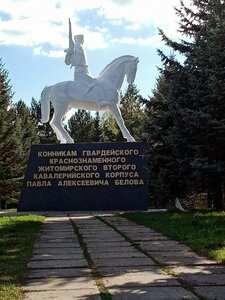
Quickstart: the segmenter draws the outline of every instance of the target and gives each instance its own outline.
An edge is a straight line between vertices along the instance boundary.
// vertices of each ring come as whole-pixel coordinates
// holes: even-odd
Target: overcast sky
[[[41,92],[44,86],[67,80],[73,80],[73,70],[64,64],[64,49],[68,47],[68,18],[71,19],[73,34],[84,34],[85,41],[84,46],[86,50],[90,73],[96,78],[103,68],[111,61],[117,57],[128,54],[139,57],[139,64],[135,84],[144,98],[150,95],[155,83],[155,79],[158,75],[157,66],[161,66],[160,59],[157,55],[157,48],[165,49],[158,33],[158,26],[171,38],[178,39],[178,21],[173,7],[179,7],[179,0],[68,0],[3,0],[0,7],[0,56],[5,64],[5,68],[9,71],[9,77],[15,93],[14,102],[22,98],[29,106],[32,96],[39,100]]]

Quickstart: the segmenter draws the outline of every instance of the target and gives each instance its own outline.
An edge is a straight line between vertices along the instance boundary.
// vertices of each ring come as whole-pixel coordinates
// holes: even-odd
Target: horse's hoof
[[[131,138],[127,139],[127,142],[135,142],[135,139],[134,138]]]

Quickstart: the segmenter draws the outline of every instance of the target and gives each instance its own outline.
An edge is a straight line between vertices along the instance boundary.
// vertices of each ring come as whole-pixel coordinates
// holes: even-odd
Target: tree
[[[93,122],[94,122],[93,126],[92,141],[95,142],[100,142],[101,140],[102,134],[102,130],[100,122],[101,121],[100,116],[98,111],[97,111],[94,118]]]
[[[105,142],[114,142],[118,140],[118,136],[120,135],[120,130],[113,115],[109,112],[105,112],[102,117],[101,120],[101,125],[102,131],[101,136],[101,140]]]
[[[21,135],[24,155],[27,160],[29,153],[32,144],[36,144],[39,143],[38,130],[36,121],[31,114],[30,110],[22,100],[21,100],[15,104],[16,111],[17,113],[17,117],[20,118],[21,122]]]
[[[71,137],[74,139],[74,142],[91,142],[93,138],[94,122],[93,118],[90,113],[90,112],[84,110],[78,109],[75,113],[68,121],[68,128],[70,132]]]
[[[38,128],[38,134],[40,141],[41,144],[49,144],[56,143],[58,142],[55,134],[49,123],[49,122],[44,124],[40,122],[41,118],[41,102],[39,101],[37,101],[33,98],[32,97],[31,104],[31,109],[30,109],[32,117],[36,120],[36,124]],[[50,106],[50,116],[49,121],[53,117],[54,109],[51,103]]]
[[[1,59],[0,64],[0,208],[6,208],[8,204],[11,204],[17,202],[20,191],[25,164],[24,163],[23,148],[21,140],[21,120],[17,116],[16,110],[12,105],[11,101],[13,93],[12,93],[8,78],[8,72],[4,68],[4,66]]]
[[[157,120],[159,124],[164,130],[164,134],[169,148],[168,165],[172,166],[166,170],[172,171],[171,179],[174,174],[174,169],[172,153],[177,157],[176,177],[177,191],[181,190],[185,194],[196,191],[206,191],[213,196],[214,206],[220,209],[225,209],[225,195],[224,191],[225,173],[224,157],[225,131],[224,115],[225,111],[224,77],[225,62],[224,52],[225,22],[223,1],[217,0],[192,0],[193,9],[186,7],[182,1],[180,9],[175,9],[180,19],[179,30],[190,40],[186,41],[175,42],[170,39],[160,30],[160,33],[167,46],[171,47],[174,51],[183,55],[185,59],[183,64],[177,62],[174,57],[168,57],[159,50],[163,64],[163,68],[161,72],[162,79],[166,88],[161,92],[158,86],[155,94],[149,104],[150,110],[149,117],[164,116]],[[163,137],[156,137],[153,148],[154,160],[158,160],[161,149],[157,151]],[[167,104],[159,106],[162,96],[167,100]],[[158,170],[166,166],[159,160]],[[171,187],[165,192],[172,197]],[[167,183],[162,176],[157,179]],[[169,118],[170,122],[165,126],[166,122],[164,121]],[[154,107],[154,100],[159,104]],[[151,125],[147,130],[151,132]]]
[[[143,124],[144,114],[143,99],[141,95],[140,96],[139,91],[137,88],[134,84],[130,84],[126,92],[121,98],[121,112],[126,125],[131,134],[135,139],[136,140],[142,140],[143,136]]]
[[[143,99],[138,90],[134,84],[130,84],[125,94],[121,96],[120,109],[126,126],[131,134],[137,140],[142,140],[143,136],[143,126],[144,112]],[[123,141],[124,139],[114,117],[111,113],[105,113],[101,122],[103,131],[102,136],[103,140],[108,141]]]

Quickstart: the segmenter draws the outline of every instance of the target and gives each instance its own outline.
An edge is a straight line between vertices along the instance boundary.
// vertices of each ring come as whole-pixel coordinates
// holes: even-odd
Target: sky
[[[146,98],[151,94],[159,74],[157,67],[162,65],[160,58],[157,54],[157,49],[163,50],[168,54],[170,50],[165,47],[158,33],[158,28],[162,29],[168,37],[176,40],[180,37],[178,31],[178,20],[173,7],[179,7],[179,0],[47,0],[3,0],[0,7],[0,56],[4,64],[4,68],[8,70],[10,82],[14,93],[13,102],[17,102],[21,99],[29,105],[32,97],[39,101],[43,87],[73,79],[74,70],[64,64],[64,49],[68,48],[68,18],[71,19],[73,35],[78,34],[84,34],[84,47],[86,51],[89,69],[92,76],[97,77],[107,64],[117,57],[124,55],[133,55],[139,58],[139,62],[135,82],[140,94]],[[122,88],[122,92],[126,91],[127,85],[126,81]]]

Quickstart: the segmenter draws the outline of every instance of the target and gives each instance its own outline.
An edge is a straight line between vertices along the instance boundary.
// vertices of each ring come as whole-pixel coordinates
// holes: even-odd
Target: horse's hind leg
[[[61,133],[55,125],[53,121],[54,119],[55,114],[54,113],[52,120],[49,122],[51,123],[49,123],[56,135],[58,140],[61,142],[59,143],[66,143],[66,141]]]
[[[74,143],[74,141],[73,140],[65,129],[62,122],[62,119],[65,115],[69,109],[66,107],[55,107],[54,110],[54,114],[50,124],[56,134],[57,138],[60,142],[61,143]]]
[[[112,112],[116,119],[118,125],[121,131],[124,138],[127,139],[128,142],[134,142],[135,140],[131,135],[127,128],[126,127],[119,108],[118,105],[114,104],[112,106],[112,104],[108,106],[109,110]]]

